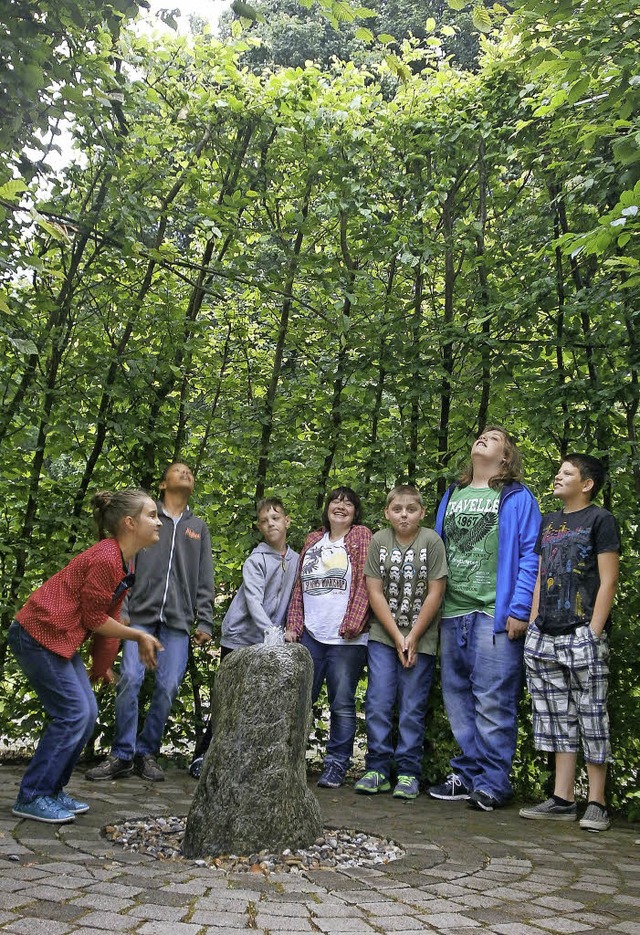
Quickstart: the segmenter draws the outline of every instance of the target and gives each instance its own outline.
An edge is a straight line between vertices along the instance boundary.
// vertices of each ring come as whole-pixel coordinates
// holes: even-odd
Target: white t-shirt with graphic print
[[[345,642],[339,635],[339,630],[347,610],[351,585],[352,573],[351,562],[342,537],[332,542],[328,532],[306,552],[302,560],[301,581],[305,628],[314,639],[325,644],[344,644]],[[367,635],[364,634],[357,638],[349,641],[349,646],[367,642]]]

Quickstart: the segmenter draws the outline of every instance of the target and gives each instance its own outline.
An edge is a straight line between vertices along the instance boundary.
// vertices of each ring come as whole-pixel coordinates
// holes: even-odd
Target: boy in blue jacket
[[[235,649],[263,643],[266,628],[273,627],[284,629],[288,607],[296,576],[299,555],[287,545],[286,540],[290,519],[280,498],[273,497],[260,500],[257,506],[257,525],[264,539],[251,553],[243,565],[243,581],[231,603],[222,623],[221,660]],[[210,744],[212,735],[212,726],[210,722],[197,749],[189,772],[197,779],[200,774],[204,755]]]
[[[471,463],[458,482],[449,489],[439,506],[435,528],[445,542],[449,572],[442,610],[441,639],[441,677],[444,703],[452,730],[461,752],[451,760],[452,772],[443,783],[428,790],[433,798],[450,801],[467,800],[475,809],[490,811],[505,804],[512,795],[510,772],[517,741],[517,706],[523,682],[523,650],[537,572],[537,558],[534,549],[542,517],[535,499],[521,480],[521,457],[512,438],[501,426],[487,426],[471,447]]]

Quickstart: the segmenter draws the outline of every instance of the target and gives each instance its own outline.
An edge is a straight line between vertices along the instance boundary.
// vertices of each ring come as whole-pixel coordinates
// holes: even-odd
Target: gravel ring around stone
[[[391,840],[355,830],[324,828],[323,833],[309,848],[293,850],[287,849],[278,854],[265,850],[246,856],[228,855],[189,860],[199,866],[207,866],[225,871],[244,872],[284,872],[301,873],[319,870],[338,870],[351,867],[373,867],[399,859],[405,855],[404,849]],[[147,855],[159,860],[187,861],[181,850],[186,824],[186,817],[151,817],[106,825],[103,830],[104,837],[125,849]]]

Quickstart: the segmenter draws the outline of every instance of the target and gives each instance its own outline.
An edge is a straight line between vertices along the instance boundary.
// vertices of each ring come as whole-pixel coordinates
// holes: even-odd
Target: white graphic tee
[[[351,583],[351,563],[342,538],[332,542],[327,531],[320,541],[310,548],[304,555],[301,573],[301,582],[303,601],[305,627],[312,637],[322,643],[341,644],[345,642],[339,635],[339,629],[347,610]],[[355,644],[363,641],[359,638],[348,642]]]

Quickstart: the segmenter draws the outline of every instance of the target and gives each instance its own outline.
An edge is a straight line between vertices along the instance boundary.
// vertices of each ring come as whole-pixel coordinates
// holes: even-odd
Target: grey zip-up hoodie
[[[223,620],[221,645],[231,650],[264,642],[264,630],[271,626],[284,627],[289,601],[296,577],[299,554],[287,546],[285,557],[262,541],[252,552],[243,565],[243,582],[234,598]]]
[[[135,560],[135,583],[128,593],[121,616],[128,616],[133,624],[155,625],[160,622],[171,628],[189,633],[193,623],[197,618],[197,628],[211,635],[212,627],[214,588],[213,562],[209,530],[204,521],[195,516],[187,506],[177,522],[163,511],[162,501],[158,501],[158,515],[162,522],[158,543],[138,553]]]

